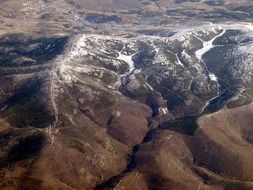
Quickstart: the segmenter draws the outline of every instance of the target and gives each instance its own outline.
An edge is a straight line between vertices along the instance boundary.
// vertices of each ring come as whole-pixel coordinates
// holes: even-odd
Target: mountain
[[[66,0],[20,1],[11,0],[0,2],[0,21],[2,26],[0,32],[0,190],[92,190],[110,189],[141,190],[253,190],[253,165],[251,161],[253,154],[252,104],[253,96],[253,33],[251,1],[219,1],[193,0],[157,1],[145,0],[141,1],[101,0],[90,1]]]

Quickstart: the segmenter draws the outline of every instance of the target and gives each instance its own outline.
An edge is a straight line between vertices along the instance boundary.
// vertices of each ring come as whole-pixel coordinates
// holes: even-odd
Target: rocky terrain
[[[99,1],[57,0],[23,1],[9,0],[0,2],[0,85],[0,190],[100,190],[104,189],[125,190],[253,190],[253,163],[251,162],[253,154],[253,105],[253,31],[251,1],[227,1],[185,0],[165,1],[161,0]]]

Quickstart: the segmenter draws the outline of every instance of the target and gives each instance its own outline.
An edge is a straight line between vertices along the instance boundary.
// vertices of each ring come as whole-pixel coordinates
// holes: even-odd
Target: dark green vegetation
[[[0,78],[1,82],[0,99],[0,116],[4,121],[1,125],[5,122],[12,128],[0,133],[1,147],[6,154],[4,159],[1,156],[1,163],[5,165],[18,163],[27,160],[33,160],[40,152],[48,140],[44,132],[38,130],[38,128],[42,129],[47,128],[52,125],[55,119],[50,92],[50,75],[48,72],[52,65],[47,64],[60,53],[62,53],[67,42],[68,38],[66,37],[53,38],[37,37],[32,37],[20,34],[13,34],[11,35],[5,35],[0,38],[0,47],[1,51],[0,56]]]
[[[214,48],[204,55],[204,59],[209,71],[213,73],[218,77],[220,85],[220,96],[215,99],[210,103],[210,110],[217,110],[220,108],[219,103],[221,106],[229,102],[230,107],[234,107],[242,105],[247,102],[249,102],[251,98],[249,98],[252,89],[253,85],[251,77],[248,77],[247,74],[251,68],[243,67],[242,64],[248,65],[251,61],[249,55],[247,51],[252,44],[253,40],[252,35],[238,30],[227,30],[225,34],[221,37],[215,40],[214,44],[218,46]],[[242,93],[241,94],[238,99],[230,101],[229,100],[238,93]],[[243,93],[239,92],[242,91]]]
[[[19,139],[18,144],[14,145],[9,152],[8,152],[6,161],[9,163],[20,161],[26,159],[31,158],[40,152],[46,142],[46,138],[43,133],[41,133],[37,132],[30,136],[28,136],[24,138]]]
[[[2,82],[10,83],[11,80],[14,85],[2,85],[0,97],[0,108],[2,109],[0,115],[8,120],[11,125],[21,128],[31,126],[41,128],[48,127],[54,120],[51,109],[46,105],[51,104],[50,95],[45,91],[49,90],[49,75],[45,69],[50,67],[48,63],[60,53],[63,51],[68,38],[67,37],[53,38],[34,38],[19,34],[3,36],[0,40],[0,49],[2,50],[0,54],[0,67],[1,73],[0,75]],[[18,73],[20,77],[20,82],[16,82],[17,79],[12,78]]]
[[[30,126],[41,128],[42,127],[47,127],[53,122],[54,118],[47,107],[47,102],[40,97],[43,93],[42,88],[42,83],[39,79],[38,81],[34,81],[29,81],[22,86],[10,97],[8,97],[5,101],[0,104],[2,108],[6,106],[6,109],[1,112],[0,115],[7,119],[11,125],[15,126],[20,128]]]
[[[62,52],[66,43],[68,39],[67,37],[57,38],[48,38],[42,37],[38,38],[31,38],[26,36],[22,34],[11,34],[13,35],[8,35],[1,37],[0,42],[0,66],[8,67],[27,66],[31,65],[40,64],[51,60],[58,54]]]

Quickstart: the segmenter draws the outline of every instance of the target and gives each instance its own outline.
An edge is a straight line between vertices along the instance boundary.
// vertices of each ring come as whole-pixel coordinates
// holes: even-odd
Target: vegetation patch
[[[7,158],[6,160],[11,163],[19,161],[26,159],[28,159],[34,156],[39,153],[44,146],[46,142],[46,137],[41,132],[37,132],[29,136],[25,137],[20,139],[18,143],[12,147],[8,154],[7,153]]]

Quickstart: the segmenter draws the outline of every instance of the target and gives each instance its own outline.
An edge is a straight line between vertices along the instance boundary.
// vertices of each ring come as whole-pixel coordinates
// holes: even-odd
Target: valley
[[[253,154],[253,103],[253,31],[251,1],[244,0],[240,2],[220,0],[215,1],[161,0],[156,1],[146,0],[136,1],[106,0],[100,1],[58,0],[22,1],[11,0],[0,2],[0,176],[0,189],[7,190],[104,190],[237,190],[253,190],[253,165],[251,161]]]

